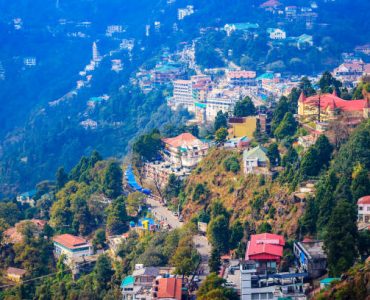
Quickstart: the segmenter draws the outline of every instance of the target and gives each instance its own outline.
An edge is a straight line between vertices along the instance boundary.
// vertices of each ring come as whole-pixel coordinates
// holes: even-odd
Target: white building
[[[165,154],[165,159],[171,163],[173,167],[186,168],[192,168],[196,166],[207,154],[209,147],[209,145],[200,140],[189,133],[183,133],[176,137],[161,139],[165,145],[164,156]]]
[[[254,71],[249,71],[242,70],[238,71],[229,71],[226,76],[227,82],[232,86],[255,86],[256,84],[256,72]]]
[[[187,5],[187,7],[186,8],[182,8],[178,9],[178,20],[182,20],[186,17],[192,15],[194,12],[194,6],[192,5]]]
[[[358,219],[359,227],[369,227],[370,225],[370,194],[369,196],[365,196],[360,198],[357,203],[358,209]]]
[[[207,96],[206,103],[206,118],[207,122],[213,122],[218,112],[221,111],[224,113],[228,112],[232,112],[235,105],[239,100],[240,96],[239,94],[232,90],[228,90],[218,89],[219,90],[214,90]]]
[[[275,40],[281,40],[286,39],[286,32],[284,30],[277,28],[269,28],[268,27],[267,32],[269,35],[270,39]]]
[[[106,36],[112,37],[111,36],[115,33],[120,33],[124,32],[123,26],[121,25],[110,25],[108,26],[107,27],[106,32]]]
[[[259,146],[256,147],[250,150],[245,150],[243,154],[243,158],[244,170],[245,174],[255,174],[266,173],[268,170],[268,164],[269,160],[267,156],[267,149],[259,145]]]
[[[83,238],[82,237],[74,236],[70,234],[64,234],[53,237],[54,247],[54,253],[56,257],[60,257],[62,255],[66,256],[65,262],[69,265],[73,264],[74,261],[80,258],[91,256],[93,255],[93,248],[90,242]]]
[[[172,104],[173,104],[175,108],[182,106],[190,111],[194,111],[194,102],[192,88],[192,81],[190,80],[176,80],[174,81],[173,82],[173,93]]]
[[[28,67],[32,67],[37,65],[37,61],[36,57],[25,57],[23,60],[23,64]]]
[[[17,196],[17,202],[21,203],[22,204],[28,204],[32,207],[36,206],[35,205],[35,201],[34,198],[36,195],[36,191],[34,190],[32,190],[21,194]]]

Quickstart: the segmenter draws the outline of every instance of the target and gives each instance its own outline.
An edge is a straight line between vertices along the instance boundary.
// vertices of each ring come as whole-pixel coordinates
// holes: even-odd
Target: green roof
[[[195,102],[195,106],[197,106],[197,107],[205,109],[206,108],[206,104],[204,103]]]
[[[258,159],[258,161],[263,162],[267,162],[268,160],[267,153],[267,149],[259,145],[259,146],[256,147],[248,151],[246,149],[243,154],[243,158],[244,160],[249,159]]]
[[[124,278],[121,284],[121,288],[129,285],[133,285],[135,281],[134,277],[132,276],[128,276]]]
[[[258,77],[257,76],[257,80],[266,79],[272,79],[274,78],[274,74],[272,73],[268,73],[270,72],[266,73],[265,73],[261,75]]]
[[[326,278],[322,280],[321,279],[320,283],[325,284],[329,284],[333,282],[334,281],[340,280],[340,278]]]
[[[248,23],[240,23],[230,24],[235,26],[236,30],[244,30],[253,29],[257,29],[259,28],[259,24],[255,23],[251,23],[247,22]]]

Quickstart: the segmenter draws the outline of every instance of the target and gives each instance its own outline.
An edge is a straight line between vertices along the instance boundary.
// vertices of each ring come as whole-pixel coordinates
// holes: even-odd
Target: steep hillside
[[[184,215],[189,218],[198,214],[209,206],[215,199],[220,199],[225,206],[232,214],[232,219],[238,218],[249,223],[253,228],[258,230],[259,226],[266,222],[270,224],[274,232],[279,233],[283,233],[289,236],[294,236],[298,228],[298,219],[303,213],[304,203],[295,203],[288,188],[269,178],[258,175],[244,175],[241,159],[242,154],[227,150],[213,149],[187,180],[185,190],[187,203],[184,209]],[[225,170],[225,161],[231,157],[236,157],[240,165],[240,170],[236,173]]]

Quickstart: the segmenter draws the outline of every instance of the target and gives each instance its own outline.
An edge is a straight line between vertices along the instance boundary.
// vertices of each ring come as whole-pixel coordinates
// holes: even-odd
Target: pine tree
[[[333,150],[333,146],[330,143],[328,139],[325,135],[320,135],[320,137],[319,137],[314,145],[314,146],[317,151],[318,157],[318,161],[320,166],[328,166],[330,161],[331,154]]]
[[[267,151],[267,155],[269,159],[270,163],[272,166],[276,166],[280,165],[280,155],[278,147],[279,146],[275,143],[273,143],[269,145]]]
[[[356,201],[360,198],[367,195],[370,195],[370,181],[368,173],[366,169],[360,164],[359,164],[354,168],[354,172],[352,174],[352,180],[351,187],[352,197],[354,201]]]
[[[125,204],[125,198],[122,196],[120,196],[112,202],[108,210],[107,224],[106,227],[107,232],[111,235],[120,234],[124,233],[128,228],[128,224],[127,226],[128,219]]]
[[[208,263],[210,270],[210,272],[214,272],[218,274],[219,270],[221,266],[220,254],[218,250],[216,248],[212,247],[210,258],[209,257]]]
[[[275,137],[281,140],[282,139],[288,137],[292,137],[295,133],[297,129],[297,123],[293,116],[292,112],[287,112],[284,117],[283,119],[275,130],[274,133]]]
[[[64,167],[59,167],[56,174],[56,185],[58,190],[62,189],[64,186],[68,181],[68,174],[65,172]]]
[[[230,237],[229,231],[228,220],[224,215],[220,215],[215,218],[212,218],[207,228],[207,235],[211,244],[215,248],[222,254],[227,253],[229,249],[229,235]]]
[[[120,166],[116,162],[112,161],[110,161],[104,175],[103,190],[106,195],[111,198],[115,198],[122,194],[122,170]]]
[[[329,270],[330,276],[339,276],[353,265],[358,255],[357,248],[356,249],[357,240],[356,211],[354,206],[345,200],[340,200],[335,207],[329,219],[327,231],[324,241],[325,250],[327,254]]]
[[[238,101],[235,105],[234,110],[234,116],[237,117],[244,117],[256,115],[256,109],[253,102],[250,97],[246,96],[242,101]]]
[[[227,128],[227,124],[228,114],[221,111],[219,111],[216,116],[215,119],[214,126],[214,130],[216,131],[221,128]]]

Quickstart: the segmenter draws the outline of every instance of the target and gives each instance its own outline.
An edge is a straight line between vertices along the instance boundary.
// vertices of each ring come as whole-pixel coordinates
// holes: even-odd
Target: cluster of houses
[[[192,169],[194,169],[199,162],[207,155],[210,144],[208,141],[203,141],[197,138],[190,133],[184,133],[175,137],[162,139],[163,147],[161,153],[161,159],[153,162],[145,162],[143,170],[143,177],[152,181],[162,187],[167,184],[170,174],[173,174],[179,178],[182,179],[189,175]]]

